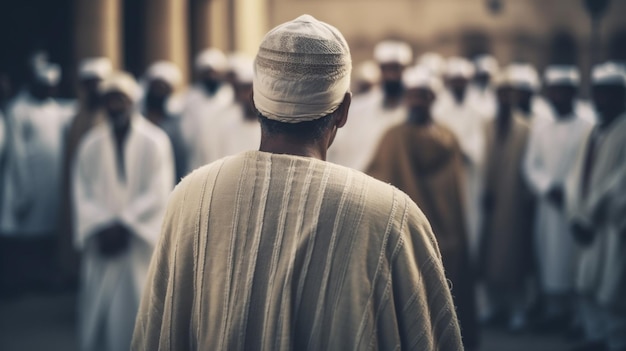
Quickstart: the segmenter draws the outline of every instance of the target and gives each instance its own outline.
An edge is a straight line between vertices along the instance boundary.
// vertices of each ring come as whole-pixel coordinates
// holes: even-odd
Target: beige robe
[[[460,148],[453,134],[446,128],[437,124],[422,127],[408,124],[393,127],[383,138],[367,173],[382,181],[390,183],[406,193],[423,211],[431,224],[440,248],[446,273],[452,284],[452,292],[457,309],[465,345],[475,347],[478,343],[477,317],[475,309],[473,272],[469,262],[463,204],[463,164]]]
[[[216,161],[186,177],[173,193],[164,222],[162,235],[151,264],[148,281],[135,327],[132,350],[354,350],[369,349],[462,350],[458,325],[436,242],[426,218],[413,202],[402,192],[353,170],[310,158],[251,151]]]
[[[568,214],[571,222],[579,222],[593,229],[595,236],[590,246],[582,248],[581,256],[578,268],[577,287],[579,292],[593,298],[600,304],[613,310],[626,311],[626,256],[626,222],[623,217],[626,212],[626,142],[624,138],[626,134],[626,113],[620,117],[605,131],[594,130],[599,135],[595,148],[595,155],[589,179],[588,192],[585,197],[582,193],[582,181],[589,142],[589,136],[580,151],[575,170],[568,182]]]
[[[492,201],[491,211],[485,212],[481,259],[481,273],[486,282],[492,286],[511,290],[522,289],[532,261],[532,221],[533,197],[523,177],[522,167],[529,133],[529,127],[526,121],[520,115],[514,115],[508,130],[502,139],[498,134],[498,119],[486,123],[486,170],[485,193]]]

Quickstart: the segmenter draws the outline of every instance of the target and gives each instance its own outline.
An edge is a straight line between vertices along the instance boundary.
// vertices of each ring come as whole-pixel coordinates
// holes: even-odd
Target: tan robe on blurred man
[[[408,194],[411,199],[416,202],[428,219],[438,242],[447,278],[451,281],[453,297],[456,305],[464,343],[468,347],[476,347],[478,340],[472,271],[470,267],[463,204],[463,164],[461,151],[454,135],[446,128],[436,123],[424,127],[405,123],[389,130],[383,138],[368,170],[368,174],[380,180],[391,184]]]

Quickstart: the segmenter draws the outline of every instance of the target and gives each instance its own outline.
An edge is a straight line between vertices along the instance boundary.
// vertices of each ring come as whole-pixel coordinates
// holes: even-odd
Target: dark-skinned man
[[[73,191],[76,221],[74,243],[82,254],[81,263],[78,331],[81,350],[129,350],[135,317],[153,249],[158,238],[167,200],[174,183],[174,169],[171,145],[166,134],[136,112],[135,105],[139,96],[139,88],[133,77],[125,73],[115,72],[101,83],[99,88],[107,121],[93,128],[85,137],[79,148],[75,163]]]
[[[545,76],[546,96],[553,112],[552,117],[535,119],[532,125],[523,169],[526,180],[537,199],[537,204],[535,220],[534,242],[537,259],[539,280],[539,291],[545,303],[543,320],[541,330],[551,330],[567,327],[567,322],[573,311],[573,298],[578,249],[571,234],[564,208],[565,190],[564,186],[574,167],[578,153],[585,136],[592,127],[591,122],[575,113],[574,105],[580,79],[578,71],[574,66],[551,66],[546,69]]]
[[[464,346],[466,350],[476,350],[478,346],[478,335],[473,273],[469,261],[464,209],[463,174],[463,162],[460,147],[453,133],[432,119],[431,110],[436,98],[436,94],[442,92],[442,83],[425,67],[407,69],[404,73],[405,101],[408,116],[406,122],[390,129],[383,138],[367,172],[371,176],[397,187],[412,198],[428,218],[438,242],[447,276],[452,285],[452,293],[456,307],[462,332]]]
[[[577,164],[568,184],[568,211],[573,234],[582,250],[578,270],[577,291],[581,300],[583,323],[585,331],[585,343],[575,350],[626,350],[626,305],[623,300],[626,293],[626,223],[623,218],[626,211],[626,142],[624,138],[626,134],[626,74],[622,66],[614,62],[609,62],[594,67],[592,74],[592,97],[598,116],[598,123],[585,139],[579,155]]]
[[[271,349],[276,350],[378,349],[461,350],[462,346],[454,309],[434,236],[423,214],[407,195],[362,173],[323,161],[337,131],[346,124],[351,97],[350,88],[351,58],[346,41],[338,29],[305,15],[272,29],[263,40],[255,60],[253,99],[261,121],[262,135],[259,151],[252,151],[221,159],[194,172],[181,183],[173,193],[136,325],[133,343],[133,350],[183,350],[193,348],[211,350]]]

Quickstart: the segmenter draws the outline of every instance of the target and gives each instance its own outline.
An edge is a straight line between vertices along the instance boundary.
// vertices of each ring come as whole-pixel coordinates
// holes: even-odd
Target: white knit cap
[[[378,64],[372,60],[368,60],[361,63],[355,69],[355,78],[357,81],[370,83],[371,84],[376,84],[380,82],[381,76],[380,68]]]
[[[474,62],[476,67],[477,72],[483,73],[487,73],[491,75],[495,75],[499,70],[499,66],[496,58],[491,55],[485,54],[479,56],[475,58]]]
[[[94,78],[99,79],[103,79],[111,73],[113,69],[111,60],[106,57],[95,57],[91,58],[87,58],[82,60],[79,67],[79,77],[82,79],[90,79]]]
[[[228,71],[228,61],[226,57],[223,52],[218,49],[214,48],[210,48],[203,51],[197,55],[195,62],[195,66],[196,70],[211,69],[221,73]]]
[[[58,64],[48,63],[44,63],[46,64],[41,64],[35,68],[35,76],[38,81],[43,84],[54,86],[58,84],[61,79],[61,69]]]
[[[473,76],[475,71],[474,67],[470,61],[464,58],[460,57],[452,57],[447,60],[446,65],[446,71],[445,73],[446,77],[451,78],[459,77],[462,78],[469,79]]]
[[[614,62],[608,62],[594,66],[592,73],[592,83],[595,85],[621,85],[626,86],[626,72],[621,64]]]
[[[405,66],[410,65],[413,58],[412,48],[407,43],[393,40],[386,40],[377,44],[374,50],[374,59],[380,64],[398,63]]]
[[[446,60],[440,55],[431,51],[420,56],[418,60],[417,59],[417,64],[426,68],[430,70],[434,75],[441,76],[444,72],[446,64]]]
[[[173,88],[177,88],[181,84],[182,80],[182,73],[177,65],[169,61],[159,61],[152,64],[147,70],[145,75],[147,80],[150,81],[159,79],[167,83]]]
[[[317,20],[309,15],[303,15],[292,21],[280,25],[273,29],[264,37],[255,60],[253,87],[254,103],[259,112],[267,118],[287,123],[296,123],[315,120],[328,115],[336,110],[343,101],[345,94],[349,91],[351,71],[351,57],[348,45],[342,34],[333,26]]]
[[[565,85],[578,86],[580,82],[580,74],[578,70],[575,66],[569,65],[552,65],[547,67],[544,74],[544,78],[546,85]]]
[[[141,93],[141,89],[133,76],[128,73],[119,71],[117,72],[113,72],[102,81],[99,86],[99,90],[100,94],[104,95],[108,93],[117,92],[121,93],[125,95],[135,102],[139,99]]]
[[[525,63],[514,63],[506,67],[505,70],[507,72],[508,78],[511,84],[514,88],[522,90],[526,90],[535,92],[539,90],[541,85],[540,81],[539,76],[536,70],[532,65]]]
[[[431,90],[434,93],[438,93],[442,88],[442,84],[440,79],[427,68],[423,66],[417,66],[406,69],[404,72],[402,79],[404,87],[407,89],[426,88]]]

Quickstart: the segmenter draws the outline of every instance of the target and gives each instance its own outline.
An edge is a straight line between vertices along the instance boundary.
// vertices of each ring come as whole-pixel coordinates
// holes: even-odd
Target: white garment
[[[60,204],[61,170],[63,152],[64,132],[69,120],[66,110],[54,100],[37,101],[26,93],[21,93],[8,108],[12,138],[8,166],[8,175],[5,181],[5,202],[3,208],[3,229],[11,233],[32,236],[53,233],[57,226]],[[17,218],[16,212],[21,213],[21,218]]]
[[[168,197],[174,183],[174,167],[171,145],[166,134],[139,116],[134,116],[124,146],[125,181],[121,181],[118,173],[116,145],[112,129],[108,123],[104,123],[91,130],[85,137],[77,154],[74,172],[75,245],[82,253],[81,281],[79,315],[79,334],[81,350],[129,350],[135,317],[153,249],[157,242]],[[93,234],[115,223],[120,223],[131,231],[132,235],[127,250],[111,258],[101,257]]]
[[[461,105],[456,102],[448,90],[437,97],[437,105],[433,108],[434,119],[453,132],[457,139],[464,156],[465,217],[467,229],[470,258],[475,262],[480,248],[480,232],[482,224],[482,205],[484,170],[484,163],[486,146],[485,131],[485,122],[488,118],[477,108],[474,101],[470,100],[470,95],[466,96],[465,100]]]
[[[383,106],[384,95],[380,89],[375,89],[353,99],[349,111],[348,120],[344,128],[339,129],[334,142],[328,151],[327,157],[328,161],[361,171],[365,171],[374,156],[380,142],[385,133],[392,127],[404,121],[407,117],[406,109],[401,105],[395,108],[389,109]]]
[[[231,85],[223,83],[218,89],[213,96],[209,96],[201,86],[195,86],[188,91],[184,97],[183,110],[181,116],[181,127],[184,139],[187,145],[188,165],[190,171],[216,160],[216,141],[214,136],[216,133],[216,120],[223,110],[232,104],[234,99],[234,91]]]
[[[218,139],[218,152],[216,156],[218,159],[224,157],[237,154],[246,151],[258,150],[261,142],[261,128],[258,119],[246,120],[244,116],[244,111],[242,107],[239,103],[234,103],[220,114],[220,124],[219,128],[220,132],[216,136]]]
[[[547,200],[546,195],[554,186],[565,187],[566,181],[573,170],[581,147],[592,126],[591,122],[576,116],[572,116],[566,119],[544,118],[536,119],[532,126],[523,170],[530,187],[538,198],[535,227],[535,243],[539,265],[541,284],[544,292],[555,294],[571,292],[574,287],[575,273],[578,253],[576,245],[570,231],[566,214]]]
[[[495,91],[493,87],[489,86],[485,88],[482,88],[474,84],[473,84],[468,87],[467,96],[468,101],[470,101],[475,108],[479,110],[480,114],[490,119],[494,117],[497,111],[497,101]]]
[[[7,144],[7,137],[6,128],[5,117],[0,110],[0,160],[2,160]]]

